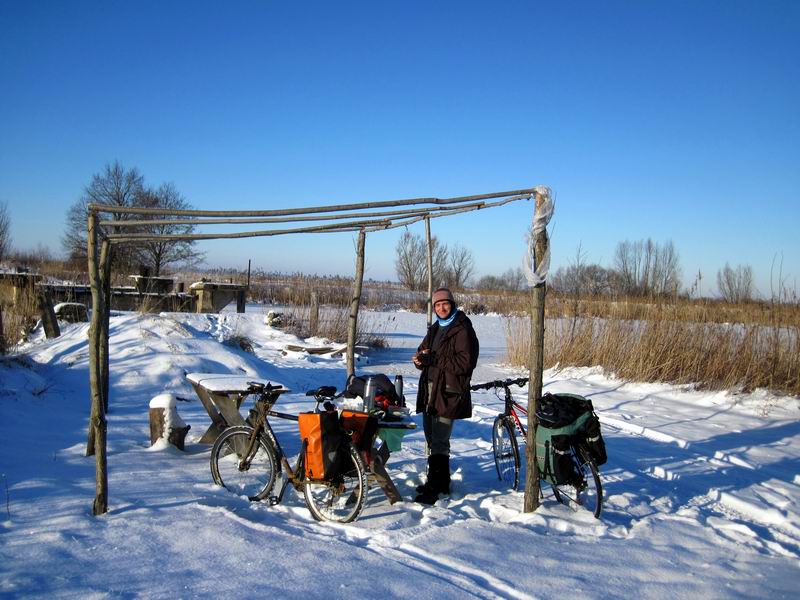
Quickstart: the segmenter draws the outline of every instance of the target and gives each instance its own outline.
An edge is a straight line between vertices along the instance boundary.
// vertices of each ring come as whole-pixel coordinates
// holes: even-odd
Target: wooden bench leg
[[[200,439],[198,443],[208,444],[212,444],[227,426],[227,424],[222,414],[217,409],[213,401],[209,396],[207,391],[203,388],[193,383],[192,384],[194,389],[210,418],[212,422],[206,431]]]
[[[391,504],[401,501],[402,497],[385,468],[385,463],[388,459],[389,453],[388,449],[384,445],[378,450],[373,450],[370,470],[375,480],[376,480]]]

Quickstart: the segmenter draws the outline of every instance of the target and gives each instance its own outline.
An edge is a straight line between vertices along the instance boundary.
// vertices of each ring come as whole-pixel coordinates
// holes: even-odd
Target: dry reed
[[[294,307],[288,315],[288,328],[297,336],[303,338],[314,336],[324,338],[336,343],[346,343],[348,337],[349,315],[349,306],[338,306],[320,307],[319,319],[316,333],[309,330],[310,316],[310,307]],[[374,348],[383,348],[387,346],[387,342],[382,330],[376,330],[373,320],[369,318],[369,314],[362,311],[359,315],[356,331],[356,345]]]
[[[698,320],[687,319],[687,304],[683,302],[663,302],[650,305],[643,311],[642,303],[619,303],[602,317],[594,316],[584,307],[556,300],[551,302],[545,337],[545,367],[601,366],[609,373],[627,380],[691,384],[712,389],[749,390],[760,388],[796,395],[800,395],[800,345],[797,307],[776,302],[762,313],[763,308],[721,306],[717,303],[707,303],[689,312]],[[509,363],[520,366],[527,366],[530,340],[529,321],[524,316],[506,320],[506,337]],[[751,322],[729,323],[724,317],[733,314],[748,316]]]

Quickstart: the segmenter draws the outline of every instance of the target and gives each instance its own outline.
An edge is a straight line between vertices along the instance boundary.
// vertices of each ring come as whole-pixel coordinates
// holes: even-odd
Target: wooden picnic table
[[[191,384],[211,419],[211,424],[198,442],[211,445],[226,427],[247,424],[239,410],[244,399],[249,393],[249,383],[254,382],[278,386],[280,383],[242,375],[211,373],[190,373],[185,376]],[[369,459],[370,478],[376,481],[392,504],[402,499],[400,494],[385,467],[390,455],[392,447],[397,447],[399,437],[411,430],[416,429],[416,425],[409,417],[401,420],[387,421],[378,421],[378,437],[383,432],[384,443],[377,448],[372,448]]]
[[[190,373],[185,376],[191,384],[202,403],[212,422],[210,426],[198,442],[206,444],[212,444],[226,427],[246,424],[239,411],[241,405],[244,399],[249,393],[249,383],[253,382],[265,384],[269,383],[274,387],[282,384],[274,381],[261,379],[250,376],[212,373]]]

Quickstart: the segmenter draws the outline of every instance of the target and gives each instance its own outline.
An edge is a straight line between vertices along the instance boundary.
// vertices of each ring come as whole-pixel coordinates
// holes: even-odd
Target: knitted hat
[[[446,300],[450,302],[454,308],[456,304],[454,298],[451,292],[448,288],[439,288],[433,293],[432,300],[432,304],[434,305],[438,302]]]

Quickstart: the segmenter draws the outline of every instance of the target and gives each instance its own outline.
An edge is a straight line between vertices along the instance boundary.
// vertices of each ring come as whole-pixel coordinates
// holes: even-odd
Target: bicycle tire
[[[354,521],[361,513],[364,507],[367,494],[367,469],[361,454],[352,444],[348,444],[349,461],[343,473],[332,481],[306,481],[304,485],[304,495],[307,506],[313,517],[319,521],[330,521],[344,523]]]
[[[602,485],[597,467],[594,460],[585,448],[573,448],[573,460],[578,471],[581,475],[581,486],[576,486],[572,484],[551,484],[556,500],[562,504],[570,506],[576,510],[583,508],[592,513],[594,517],[599,519],[602,509]]]
[[[513,422],[507,415],[501,414],[495,418],[492,431],[493,452],[498,479],[511,489],[517,490],[519,486],[520,464],[520,457],[518,443],[516,439],[516,430]]]
[[[225,429],[212,446],[210,461],[212,476],[215,483],[240,496],[247,496],[250,501],[259,501],[268,496],[274,486],[280,468],[273,448],[270,442],[262,436],[259,440],[255,454],[246,470],[240,470],[242,454],[246,449],[253,430],[250,426],[238,426]]]

